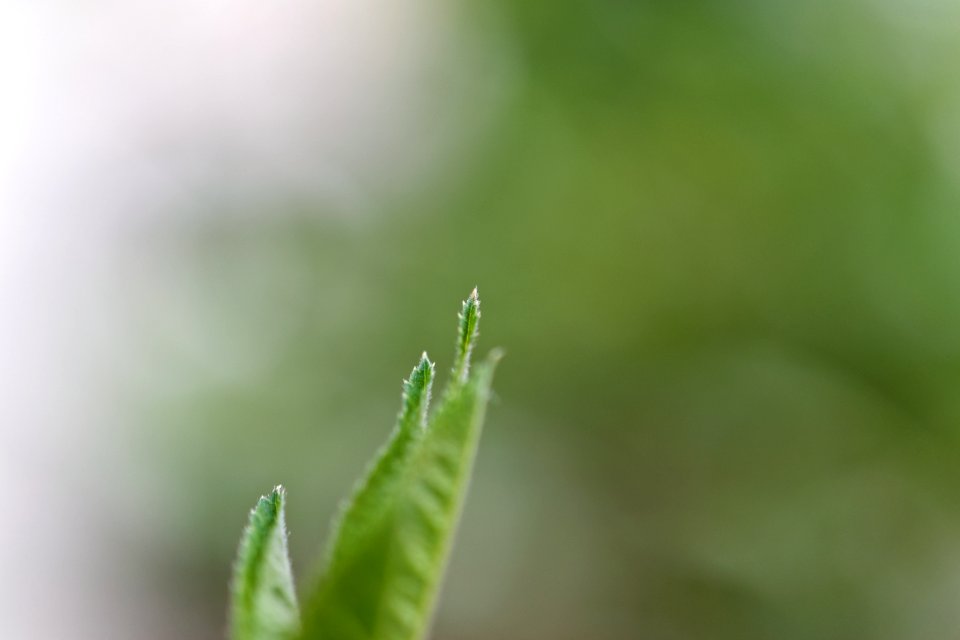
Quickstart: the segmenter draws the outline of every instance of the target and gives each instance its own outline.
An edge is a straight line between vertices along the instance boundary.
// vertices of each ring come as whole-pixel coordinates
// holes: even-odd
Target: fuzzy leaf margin
[[[471,371],[470,360],[478,336],[480,303],[476,287],[463,303],[458,319],[458,333],[451,377],[431,418],[427,414],[436,367],[424,353],[404,384],[401,408],[393,432],[335,518],[320,574],[308,599],[301,623],[288,554],[284,514],[285,492],[281,486],[260,499],[252,511],[240,544],[231,589],[230,640],[421,640],[427,634],[470,480],[499,351]]]
[[[230,623],[230,640],[289,640],[296,637],[300,627],[300,620],[287,544],[287,533],[285,523],[285,490],[279,485],[268,495],[262,497],[251,511],[248,523],[241,540],[233,575]]]
[[[499,351],[469,374],[470,358],[478,333],[479,299],[475,289],[464,303],[461,311],[452,377],[433,416],[427,422],[425,430],[414,430],[405,444],[404,457],[391,457],[390,479],[381,482],[379,462],[361,487],[380,487],[376,512],[358,509],[358,501],[366,496],[362,488],[345,510],[324,571],[313,595],[306,602],[301,640],[420,640],[428,630],[469,482]],[[405,433],[398,427],[380,459],[381,464]],[[358,513],[364,516],[362,528],[351,522]]]

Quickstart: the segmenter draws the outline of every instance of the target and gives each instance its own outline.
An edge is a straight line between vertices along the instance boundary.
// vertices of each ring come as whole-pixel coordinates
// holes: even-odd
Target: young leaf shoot
[[[470,360],[477,339],[480,314],[478,293],[475,288],[461,308],[452,375],[432,416],[427,417],[435,369],[425,352],[404,384],[401,408],[393,432],[335,519],[319,575],[305,601],[301,626],[292,589],[283,524],[283,492],[278,490],[257,504],[242,545],[235,580],[233,607],[233,640],[270,640],[293,637],[302,640],[421,640],[427,632],[466,493],[499,352],[494,353],[471,373]],[[273,567],[274,558],[286,572],[282,581]],[[261,548],[277,552],[268,562]],[[267,588],[276,600],[256,594]]]
[[[232,583],[231,640],[287,640],[294,638],[299,628],[299,615],[288,552],[284,513],[285,492],[279,485],[267,496],[261,497],[252,511],[240,545]]]

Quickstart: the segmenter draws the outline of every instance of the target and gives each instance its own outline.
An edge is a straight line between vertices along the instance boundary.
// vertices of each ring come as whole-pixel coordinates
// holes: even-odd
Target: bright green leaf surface
[[[333,529],[325,561],[331,571],[348,561],[351,556],[363,550],[357,548],[364,539],[368,530],[382,519],[389,502],[395,493],[405,465],[411,451],[426,427],[427,411],[435,369],[425,353],[404,384],[401,410],[391,437],[375,459],[364,478],[358,485],[351,499],[346,502]]]
[[[477,290],[475,287],[468,298],[463,302],[461,311],[458,317],[458,334],[456,348],[455,364],[453,370],[454,380],[459,383],[463,383],[467,377],[473,348],[479,335],[480,303]]]
[[[468,378],[470,354],[477,335],[479,304],[475,290],[464,304],[461,314],[453,378],[426,430],[404,429],[405,407],[397,430],[369,477],[346,510],[316,594],[309,601],[305,615],[303,640],[417,640],[426,633],[467,487],[489,393],[496,356],[481,366]]]
[[[498,352],[470,374],[470,357],[478,335],[479,301],[475,288],[461,308],[452,377],[431,420],[427,414],[435,369],[425,352],[404,385],[402,404],[395,429],[342,509],[333,527],[319,583],[307,603],[302,630],[287,555],[283,492],[280,487],[260,501],[252,513],[240,549],[233,585],[232,640],[287,640],[298,636],[302,640],[419,640],[426,634],[470,478]]]
[[[249,522],[242,538],[235,567],[232,587],[231,640],[284,640],[294,637],[299,628],[299,616],[287,548],[287,535],[284,518],[285,493],[282,487],[278,487],[267,496],[261,498],[251,512]]]

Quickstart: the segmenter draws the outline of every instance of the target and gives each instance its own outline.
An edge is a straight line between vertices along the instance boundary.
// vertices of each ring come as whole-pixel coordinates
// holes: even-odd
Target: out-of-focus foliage
[[[205,611],[219,614],[233,526],[249,495],[280,475],[304,497],[291,514],[294,558],[304,558],[391,413],[390,375],[414,355],[398,347],[444,340],[443,302],[475,282],[483,282],[489,315],[484,338],[510,348],[510,366],[499,379],[496,427],[490,431],[434,637],[454,639],[709,638],[713,640],[947,637],[960,629],[955,593],[960,569],[960,302],[957,155],[957,11],[938,2],[587,2],[561,1],[466,5],[463,30],[490,43],[489,57],[472,65],[502,81],[502,105],[449,170],[419,192],[379,201],[377,214],[352,221],[278,195],[276,217],[234,217],[196,232],[187,251],[203,324],[243,354],[236,377],[208,379],[188,361],[174,364],[198,378],[191,397],[153,403],[149,414],[167,427],[150,452],[166,452],[195,511],[184,513],[180,558],[191,567],[166,573],[170,586],[190,575]],[[385,306],[397,322],[379,320]]]

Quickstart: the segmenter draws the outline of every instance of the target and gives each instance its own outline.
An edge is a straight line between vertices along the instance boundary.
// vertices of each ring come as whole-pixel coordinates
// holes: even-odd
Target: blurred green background
[[[506,348],[466,510],[434,629],[435,640],[740,640],[941,639],[960,635],[960,207],[960,31],[957,8],[946,2],[529,1],[447,5],[453,35],[417,86],[433,136],[458,135],[452,152],[423,151],[437,141],[411,131],[388,164],[403,176],[405,150],[432,158],[426,178],[391,187],[360,183],[364,212],[280,188],[252,201],[232,197],[228,181],[187,207],[185,223],[143,241],[168,275],[165,285],[133,299],[132,323],[147,355],[127,390],[130,422],[150,426],[122,436],[120,444],[156,493],[161,532],[119,526],[113,542],[169,614],[157,637],[220,637],[224,623],[227,579],[244,516],[257,497],[278,482],[287,486],[295,570],[306,581],[333,512],[393,423],[403,377],[425,348],[443,371],[450,366],[458,302],[477,284],[484,304],[480,350]],[[187,326],[195,349],[170,337]],[[183,311],[171,326],[170,304]]]

